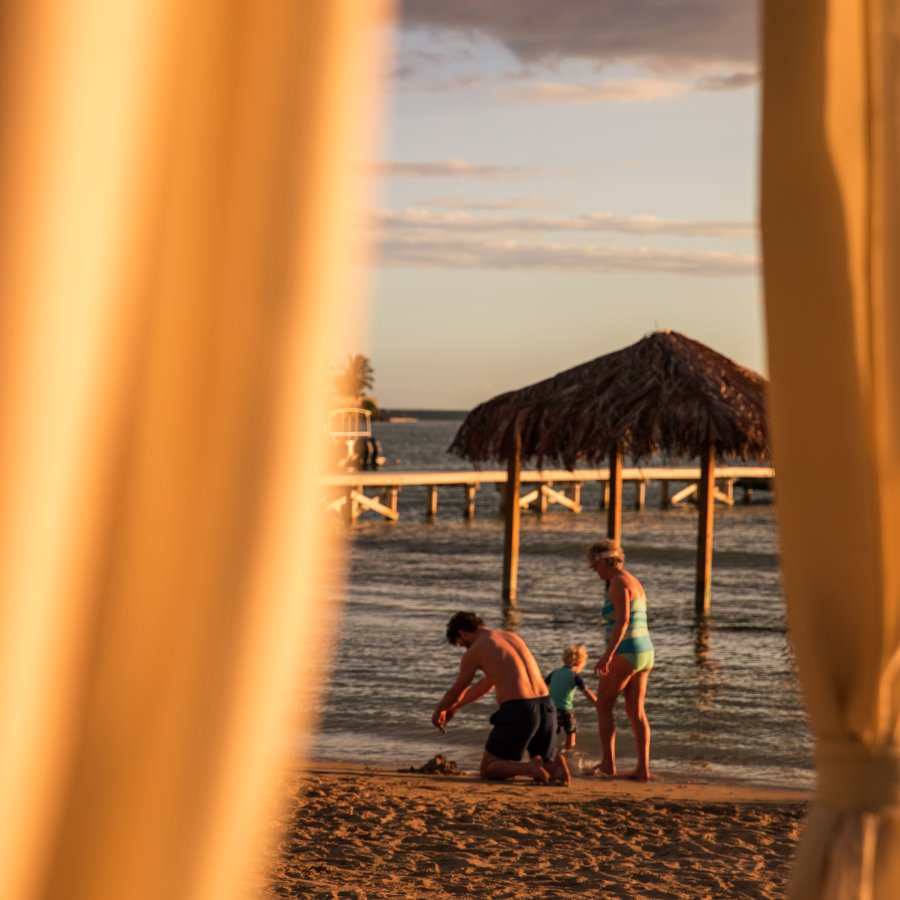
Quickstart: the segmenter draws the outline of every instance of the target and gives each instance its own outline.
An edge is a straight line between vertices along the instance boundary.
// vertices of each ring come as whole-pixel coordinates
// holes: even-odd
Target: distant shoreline
[[[387,421],[395,421],[406,422],[424,420],[463,420],[468,414],[469,410],[445,410],[423,409],[391,408],[382,408],[381,412],[387,417]]]

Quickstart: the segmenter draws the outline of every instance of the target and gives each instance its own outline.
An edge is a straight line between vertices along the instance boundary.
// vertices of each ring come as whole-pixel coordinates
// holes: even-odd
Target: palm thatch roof
[[[767,422],[765,412],[766,379],[700,343],[673,331],[657,331],[628,347],[589,361],[525,388],[505,393],[475,407],[460,426],[449,451],[475,462],[507,460],[514,449],[516,432],[520,432],[522,458],[536,457],[538,465],[559,464],[571,470],[579,463],[595,466],[609,457],[611,447],[618,445],[622,452],[639,459],[659,451],[693,457],[712,445],[718,457],[761,458],[769,456]]]

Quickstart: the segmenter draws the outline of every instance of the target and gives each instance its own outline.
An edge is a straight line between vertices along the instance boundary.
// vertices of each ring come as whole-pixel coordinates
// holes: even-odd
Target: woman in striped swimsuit
[[[647,605],[644,590],[637,578],[624,569],[625,556],[620,546],[610,539],[593,544],[588,550],[588,565],[600,578],[608,583],[607,595],[602,614],[606,629],[606,649],[594,668],[599,677],[596,706],[602,754],[601,761],[595,770],[607,776],[616,775],[614,706],[619,695],[624,693],[626,709],[633,731],[637,753],[636,769],[622,777],[643,781],[649,780],[650,728],[645,709],[645,701],[648,678],[654,662],[654,651],[647,625]]]

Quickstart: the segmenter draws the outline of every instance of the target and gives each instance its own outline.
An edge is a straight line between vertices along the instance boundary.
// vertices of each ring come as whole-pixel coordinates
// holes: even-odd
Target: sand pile
[[[419,767],[411,767],[407,769],[397,771],[406,772],[411,772],[423,774],[452,775],[460,775],[462,772],[454,761],[450,760],[443,754],[438,754]]]

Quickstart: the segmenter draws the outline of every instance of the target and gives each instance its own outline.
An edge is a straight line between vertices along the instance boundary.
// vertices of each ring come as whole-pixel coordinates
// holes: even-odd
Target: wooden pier
[[[370,511],[392,521],[399,519],[398,496],[403,487],[425,487],[425,517],[431,519],[438,515],[438,490],[455,489],[461,493],[461,511],[464,518],[471,519],[475,513],[476,492],[484,485],[495,485],[499,491],[507,483],[507,470],[463,471],[389,472],[360,472],[336,474],[325,477],[321,483],[329,493],[325,503],[327,509],[343,515],[348,522],[356,521],[364,512]],[[522,471],[520,480],[525,489],[519,500],[520,508],[544,512],[553,504],[577,513],[582,511],[581,495],[584,484],[596,482],[602,485],[600,508],[604,509],[609,502],[610,469],[540,470]],[[634,483],[634,508],[643,510],[646,500],[646,488],[653,481],[661,482],[660,507],[667,508],[695,497],[701,475],[701,467],[635,467],[621,469],[621,481]],[[775,472],[769,467],[720,466],[715,468],[715,500],[728,505],[734,505],[734,486],[736,481],[772,480]],[[744,485],[744,501],[749,500],[750,488]],[[672,493],[671,487],[680,483],[684,485]]]

